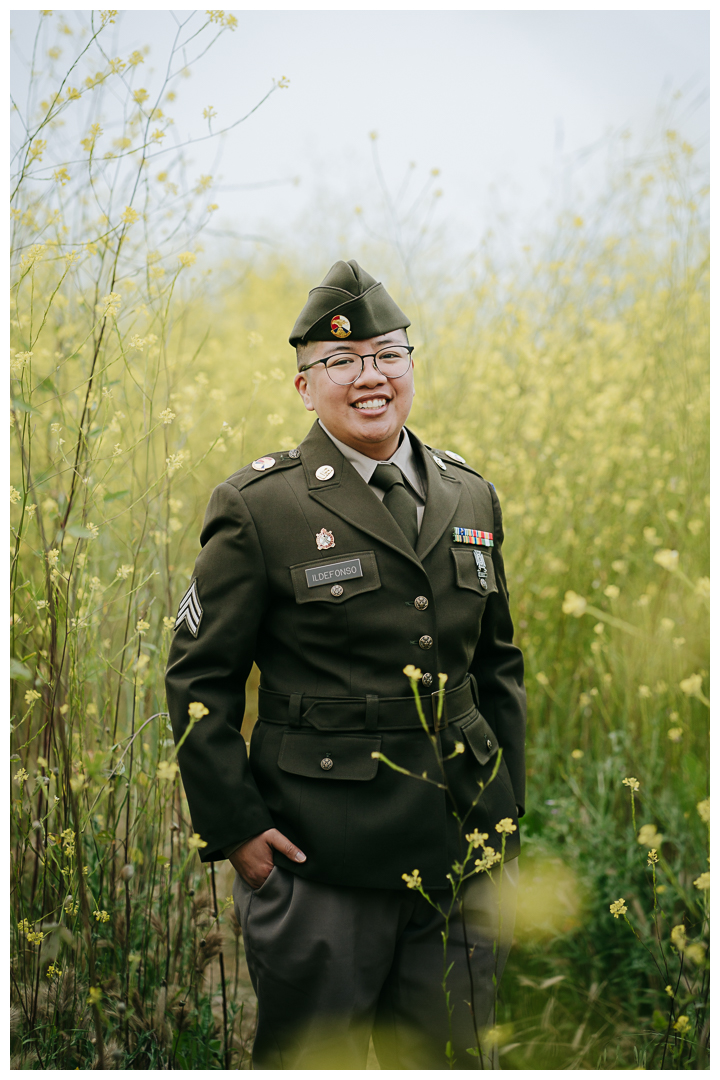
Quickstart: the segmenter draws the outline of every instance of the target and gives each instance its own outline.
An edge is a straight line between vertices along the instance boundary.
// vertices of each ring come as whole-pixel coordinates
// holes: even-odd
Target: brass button
[[[338,597],[343,595],[344,590],[342,586],[338,584],[332,586],[331,591],[332,596]]]
[[[486,743],[488,750],[492,749],[492,741],[490,738],[486,738]]]
[[[419,644],[421,648],[427,650],[433,647],[433,640],[431,636],[427,635],[423,635],[419,640]]]
[[[427,687],[431,686],[433,681],[433,677],[431,673],[427,672],[422,675],[421,681],[423,685]]]
[[[414,605],[417,610],[423,611],[427,609],[428,605],[428,599],[424,596],[418,596],[414,601]]]
[[[301,453],[299,449],[293,448],[288,452],[288,456],[292,459],[296,459],[300,457]]]
[[[321,760],[320,765],[321,768],[326,771],[332,769],[334,763],[332,759],[328,755]]]

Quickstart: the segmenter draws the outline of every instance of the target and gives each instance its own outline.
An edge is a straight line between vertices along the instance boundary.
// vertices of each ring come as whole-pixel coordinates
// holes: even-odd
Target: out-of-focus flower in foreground
[[[412,889],[419,888],[422,883],[422,879],[417,869],[413,870],[412,875],[404,874],[402,875],[402,879],[406,882],[407,888]]]

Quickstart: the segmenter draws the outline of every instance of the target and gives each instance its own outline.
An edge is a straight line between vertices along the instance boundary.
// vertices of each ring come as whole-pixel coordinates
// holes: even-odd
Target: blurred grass
[[[292,386],[293,357],[285,339],[310,285],[292,259],[204,261],[197,235],[208,215],[206,183],[196,185],[191,207],[171,190],[184,174],[181,154],[162,173],[147,165],[151,114],[126,83],[129,172],[109,175],[118,158],[101,158],[97,135],[64,181],[62,129],[53,127],[54,110],[80,108],[66,90],[45,108],[40,151],[32,129],[21,147],[13,208],[12,385],[12,978],[12,1067],[197,1068],[248,1067],[255,1008],[230,901],[232,869],[201,867],[177,772],[163,693],[164,665],[176,603],[189,583],[203,510],[213,486],[256,456],[297,445],[311,422]],[[706,892],[692,884],[707,868],[707,827],[696,806],[708,795],[709,340],[706,192],[695,176],[693,150],[668,131],[649,173],[645,162],[616,177],[614,215],[561,216],[554,235],[529,247],[520,263],[486,261],[438,289],[435,267],[416,264],[413,281],[381,275],[413,319],[418,392],[410,424],[429,444],[460,453],[497,487],[505,515],[505,554],[518,641],[526,654],[529,697],[529,794],[521,865],[524,887],[515,945],[501,990],[497,1034],[505,1068],[706,1067],[706,954],[670,945],[671,928],[682,924],[694,945],[707,941]],[[635,829],[624,777],[638,777]],[[655,914],[648,846],[659,849]],[[256,672],[252,673],[245,732],[254,721]],[[608,906],[622,896],[630,923],[612,917]],[[355,255],[379,274],[377,247]],[[654,824],[655,839],[639,845],[636,830]]]

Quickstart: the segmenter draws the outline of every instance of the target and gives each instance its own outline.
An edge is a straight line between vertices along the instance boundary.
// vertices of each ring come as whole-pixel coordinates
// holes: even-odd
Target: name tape
[[[310,588],[350,578],[358,578],[363,576],[361,561],[358,557],[344,561],[325,564],[305,570],[308,588]]]

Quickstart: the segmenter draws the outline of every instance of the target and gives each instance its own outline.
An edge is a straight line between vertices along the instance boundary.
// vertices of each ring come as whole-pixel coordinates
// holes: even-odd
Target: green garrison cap
[[[318,287],[311,289],[307,301],[296,322],[289,339],[291,346],[310,341],[333,341],[347,339],[364,340],[392,330],[409,327],[410,321],[395,303],[380,282],[376,281],[353,260],[336,262]]]

